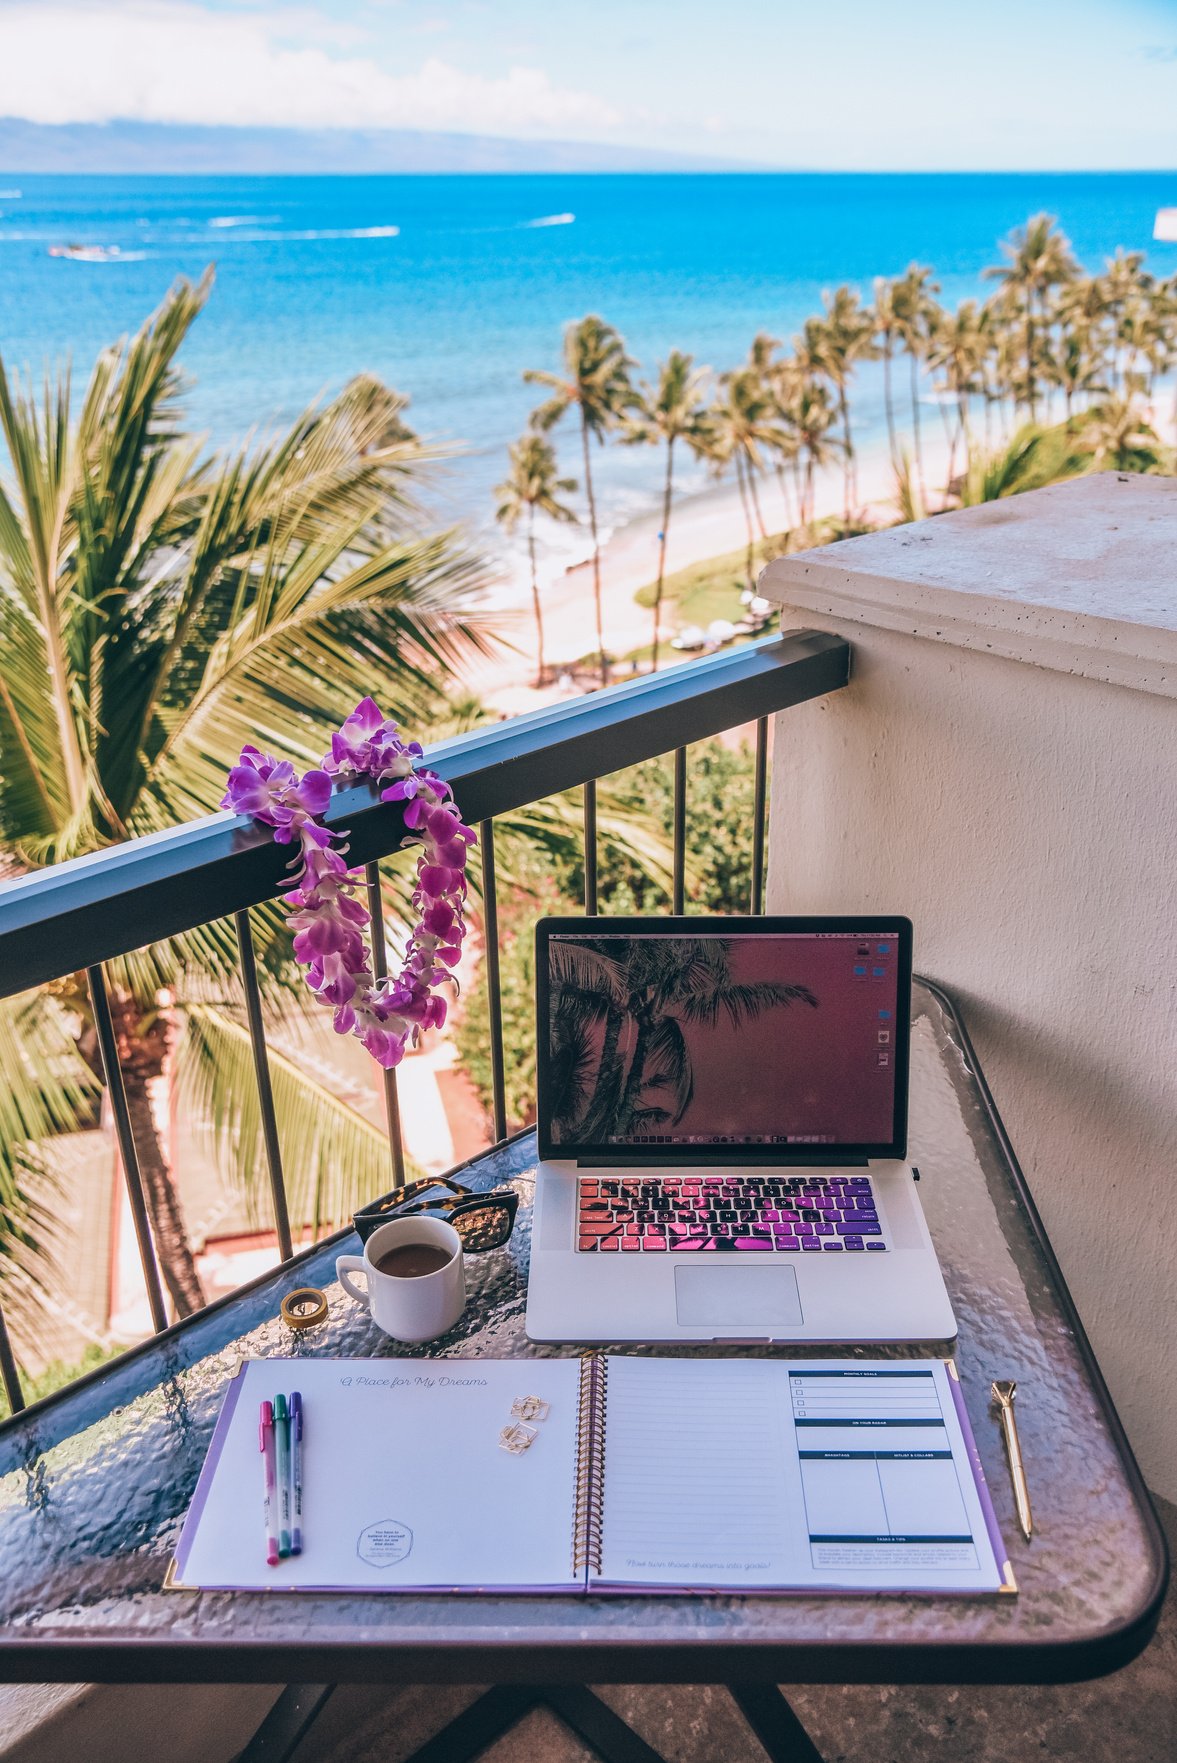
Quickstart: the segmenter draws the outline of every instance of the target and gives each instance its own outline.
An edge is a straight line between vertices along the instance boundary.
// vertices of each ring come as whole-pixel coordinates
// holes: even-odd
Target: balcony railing
[[[759,913],[763,902],[769,715],[846,685],[851,651],[843,638],[811,631],[748,645],[448,740],[427,750],[430,765],[452,785],[465,819],[478,825],[481,852],[485,955],[490,1022],[494,1132],[500,1141],[507,1132],[497,930],[494,818],[570,788],[583,786],[585,911],[597,910],[596,780],[658,755],[674,753],[672,908],[684,911],[687,745],[737,726],[757,725],[748,910]],[[294,1255],[248,908],[279,896],[288,854],[274,845],[268,829],[229,814],[220,814],[17,879],[0,889],[0,999],[73,973],[86,973],[101,1060],[152,1321],[157,1334],[170,1326],[120,1065],[103,962],[222,917],[233,917],[256,1077],[277,1247],[283,1262]],[[379,861],[399,849],[406,835],[401,806],[380,802],[368,783],[338,791],[326,819],[349,830],[349,858],[366,873],[376,971],[384,970]],[[383,1074],[393,1185],[403,1181],[404,1157],[395,1072]],[[26,1405],[9,1331],[0,1306],[0,1376],[14,1415]]]

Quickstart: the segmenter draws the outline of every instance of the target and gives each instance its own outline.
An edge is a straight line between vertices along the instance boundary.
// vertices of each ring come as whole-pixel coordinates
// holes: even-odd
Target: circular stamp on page
[[[357,1545],[357,1553],[360,1559],[375,1567],[382,1568],[397,1564],[408,1556],[412,1548],[413,1534],[410,1528],[394,1519],[384,1519],[365,1527],[360,1533]]]

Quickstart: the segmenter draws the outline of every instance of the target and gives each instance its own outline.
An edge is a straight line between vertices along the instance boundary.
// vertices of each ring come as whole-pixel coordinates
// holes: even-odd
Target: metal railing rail
[[[583,784],[585,910],[597,910],[597,780],[657,755],[674,752],[672,906],[684,911],[688,744],[737,726],[756,723],[756,746],[749,911],[763,910],[768,715],[840,688],[849,678],[850,649],[844,638],[804,631],[748,645],[472,732],[427,748],[427,760],[453,787],[465,821],[479,825],[495,1134],[501,1140],[506,1131],[493,818]],[[289,853],[252,821],[224,813],[28,875],[0,887],[0,999],[83,970],[88,980],[102,1062],[154,1328],[167,1326],[165,1304],[111,1015],[103,962],[222,917],[234,918],[279,1254],[288,1261],[293,1249],[248,908],[279,895]],[[365,871],[376,974],[386,970],[378,862],[401,848],[406,836],[401,805],[380,802],[375,788],[366,782],[335,794],[326,820],[349,830],[349,858]],[[405,1164],[394,1071],[384,1081],[393,1186],[403,1185]],[[25,1405],[19,1374],[0,1310],[0,1376],[14,1414]]]

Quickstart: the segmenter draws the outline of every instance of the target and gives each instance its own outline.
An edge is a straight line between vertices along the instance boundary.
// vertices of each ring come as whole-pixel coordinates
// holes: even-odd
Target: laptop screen
[[[540,933],[540,1134],[543,1154],[568,1156],[587,1149],[640,1158],[745,1149],[796,1162],[845,1149],[868,1155],[902,1155],[905,1134],[911,928],[905,919],[829,920],[654,920],[637,929],[633,920],[550,920]]]

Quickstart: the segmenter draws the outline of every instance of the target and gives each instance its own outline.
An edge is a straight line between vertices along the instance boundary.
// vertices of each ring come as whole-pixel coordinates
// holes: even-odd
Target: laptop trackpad
[[[676,1316],[679,1326],[747,1326],[762,1328],[768,1325],[800,1325],[803,1319],[796,1278],[792,1267],[702,1266],[696,1263],[675,1267]]]

